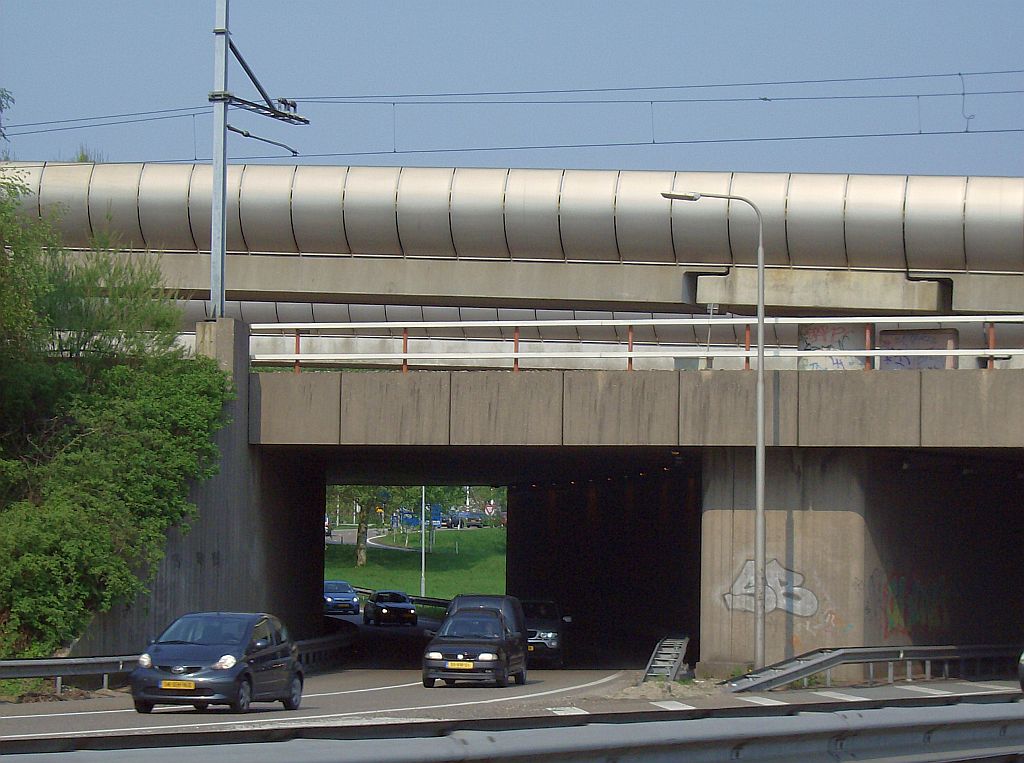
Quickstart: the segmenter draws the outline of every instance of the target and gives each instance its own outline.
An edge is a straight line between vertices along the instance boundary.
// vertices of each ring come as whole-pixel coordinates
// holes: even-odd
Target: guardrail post
[[[294,351],[297,357],[300,353],[300,331],[296,329],[294,337]],[[300,362],[298,358],[294,362],[294,374],[300,374]]]
[[[873,661],[868,663],[869,671],[869,685],[874,685],[874,665]]]
[[[58,675],[55,678],[55,684],[56,694],[59,695],[62,693],[62,677]]]
[[[912,660],[905,660],[906,678],[906,682],[912,682]]]
[[[409,369],[407,356],[408,350],[408,328],[403,326],[402,335],[402,351],[403,355],[402,364],[402,373],[408,373]]]
[[[520,330],[517,325],[514,329],[513,341],[514,343],[514,357],[513,372],[519,372],[519,359],[518,354],[519,350]]]
[[[891,660],[887,663],[888,669],[888,683],[893,685],[894,681],[894,664]]]
[[[628,352],[627,371],[633,371],[633,350],[634,328],[632,325],[628,325]]]

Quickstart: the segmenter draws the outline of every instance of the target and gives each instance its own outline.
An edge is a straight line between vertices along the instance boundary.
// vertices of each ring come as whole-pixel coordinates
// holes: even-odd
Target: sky
[[[1019,0],[792,0],[466,1],[230,0],[230,37],[271,98],[290,98],[311,124],[293,127],[240,109],[229,112],[230,125],[294,148],[299,154],[231,133],[227,151],[232,162],[353,165],[522,167],[1023,176],[1024,167],[1024,4]],[[213,124],[208,95],[213,88],[215,0],[93,0],[0,0],[0,84],[16,101],[1,117],[9,139],[0,150],[14,160],[70,160],[83,149],[95,159],[113,162],[210,160]],[[260,99],[239,64],[231,62],[228,90],[238,98]]]

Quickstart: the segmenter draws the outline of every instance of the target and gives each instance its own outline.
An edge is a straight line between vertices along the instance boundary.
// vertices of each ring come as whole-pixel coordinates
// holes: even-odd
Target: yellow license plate
[[[175,680],[162,680],[160,683],[160,688],[165,689],[184,689],[191,690],[195,689],[195,684],[193,681]]]
[[[450,669],[473,669],[474,663],[470,661],[448,661],[445,666]]]

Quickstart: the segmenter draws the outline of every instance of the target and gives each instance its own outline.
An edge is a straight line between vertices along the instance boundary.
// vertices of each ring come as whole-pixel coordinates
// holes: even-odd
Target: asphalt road
[[[711,681],[665,687],[642,683],[640,670],[529,670],[527,685],[502,688],[468,684],[423,688],[419,662],[426,639],[421,629],[404,626],[362,626],[359,616],[342,617],[359,627],[362,636],[350,663],[337,671],[307,677],[302,705],[298,711],[285,712],[279,703],[255,703],[253,712],[242,716],[216,706],[203,713],[188,707],[159,706],[150,716],[135,713],[127,690],[74,701],[0,705],[0,742],[30,738],[86,737],[95,735],[177,733],[201,730],[221,731],[302,726],[349,726],[491,718],[522,718],[615,713],[651,713],[671,717],[675,711],[716,708],[763,709],[768,706],[851,705],[855,702],[918,699],[935,701],[1020,695],[1016,681],[939,680],[838,688],[815,687],[799,690],[730,694]]]

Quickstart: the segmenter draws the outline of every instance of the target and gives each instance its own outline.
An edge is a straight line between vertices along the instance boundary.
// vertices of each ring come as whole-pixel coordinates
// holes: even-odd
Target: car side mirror
[[[572,623],[572,617],[568,615],[562,617],[562,621],[568,624]]]
[[[270,642],[266,639],[259,639],[249,644],[251,645],[249,647],[246,651],[250,653],[260,651],[267,648]]]
[[[436,635],[436,631],[427,629],[423,629],[423,634],[427,637],[432,638]]]

